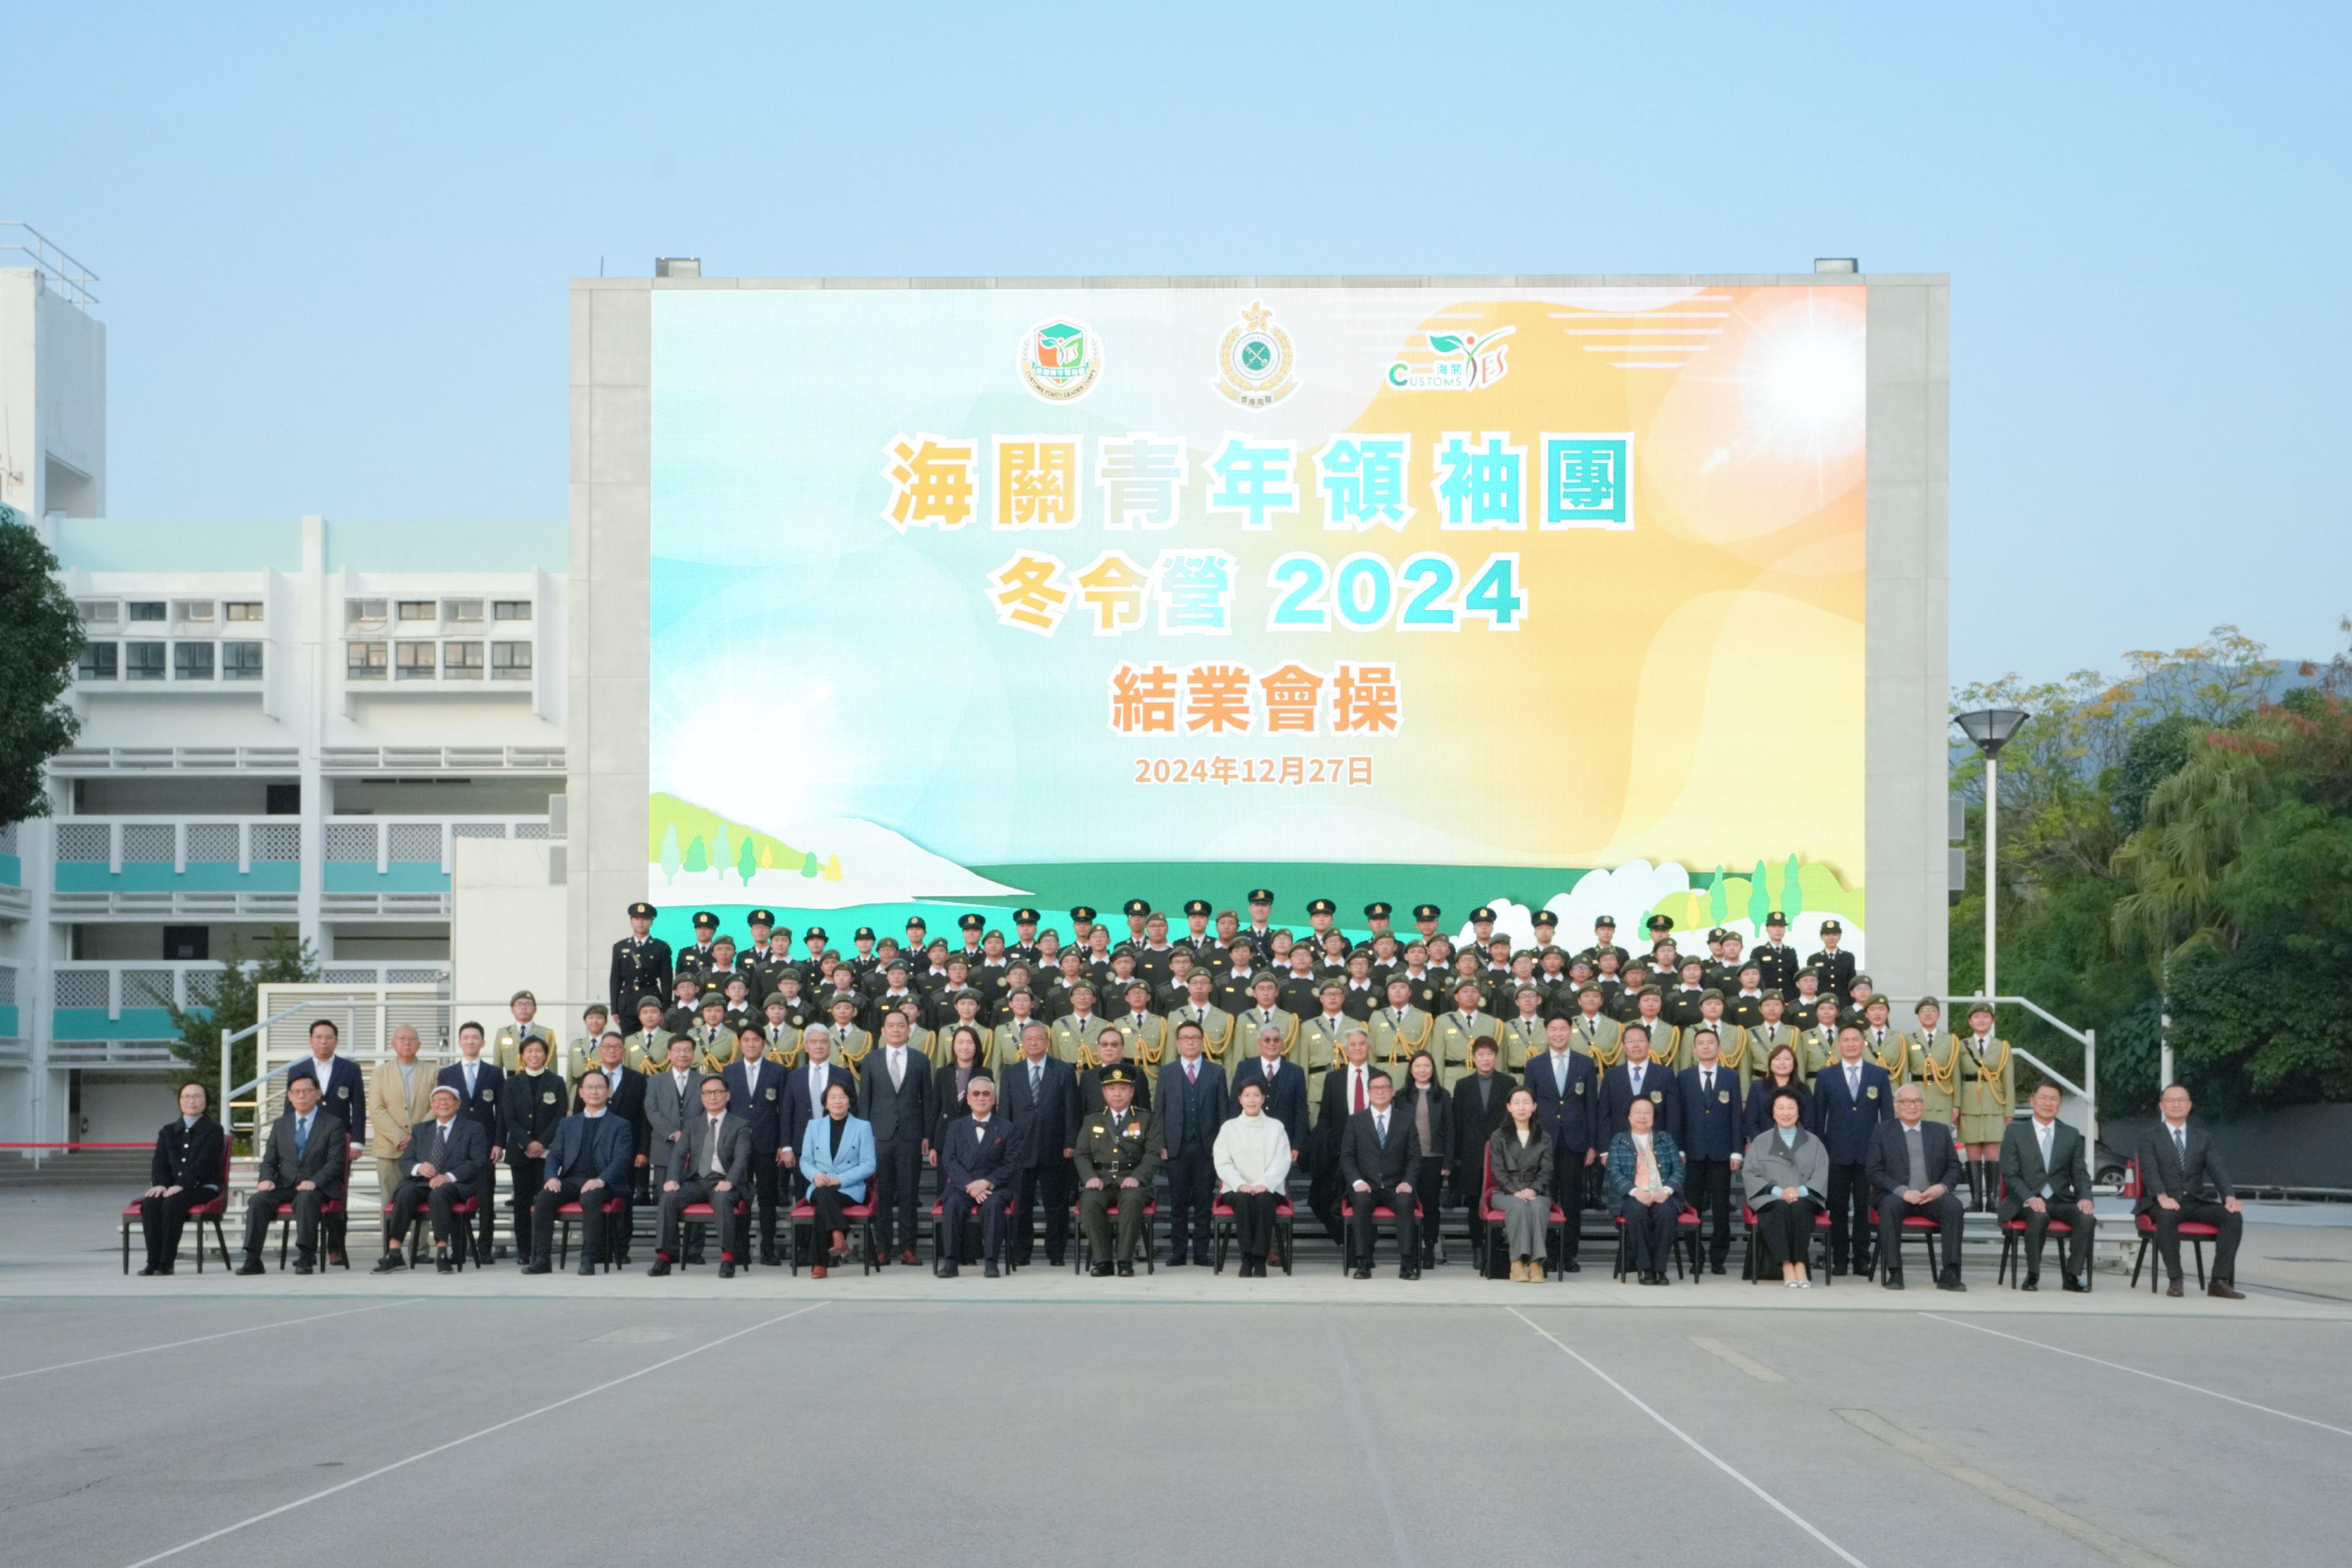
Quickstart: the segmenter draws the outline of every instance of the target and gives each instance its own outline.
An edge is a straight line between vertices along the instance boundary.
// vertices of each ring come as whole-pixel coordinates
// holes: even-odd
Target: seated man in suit
[[[635,1130],[609,1105],[607,1081],[603,1068],[590,1068],[577,1085],[579,1111],[558,1124],[542,1162],[544,1180],[533,1202],[533,1256],[523,1272],[541,1275],[551,1271],[550,1257],[557,1212],[565,1203],[578,1202],[582,1209],[582,1254],[578,1272],[593,1276],[607,1228],[601,1210],[607,1200],[625,1199],[636,1153]]]
[[[1878,1218],[1878,1246],[1885,1289],[1903,1290],[1900,1241],[1902,1221],[1915,1215],[1935,1219],[1938,1227],[1941,1265],[1935,1281],[1938,1289],[1956,1291],[1966,1290],[1959,1274],[1963,1209],[1955,1193],[1962,1174],[1949,1124],[1925,1122],[1925,1092],[1918,1083],[1906,1083],[1895,1092],[1895,1121],[1876,1126],[1868,1164],[1869,1183]]]
[[[290,1076],[286,1090],[287,1109],[272,1125],[260,1159],[255,1190],[249,1201],[241,1275],[263,1274],[261,1254],[269,1226],[276,1221],[280,1203],[292,1203],[297,1241],[296,1273],[312,1273],[320,1238],[322,1203],[344,1197],[346,1126],[341,1121],[320,1110],[319,1080],[310,1076]]]
[[[465,1095],[459,1085],[436,1083],[430,1095],[431,1117],[413,1125],[398,1162],[403,1176],[389,1200],[383,1221],[384,1250],[373,1271],[382,1274],[415,1265],[404,1256],[404,1241],[419,1209],[429,1210],[437,1273],[456,1272],[449,1247],[467,1243],[452,1207],[483,1193],[492,1160],[488,1138],[475,1120],[461,1114]]]
[[[458,1029],[459,1061],[440,1069],[435,1082],[458,1088],[461,1096],[460,1115],[477,1125],[485,1136],[492,1166],[503,1160],[503,1071],[498,1063],[484,1057],[484,1032],[479,1023],[466,1021]],[[479,1204],[474,1257],[478,1266],[488,1266],[491,1260],[494,1205],[488,1201]],[[495,1188],[494,1176],[486,1170],[483,1189],[486,1199]]]
[[[2137,1212],[2149,1216],[2156,1228],[2157,1248],[2168,1277],[2167,1294],[2176,1299],[2184,1295],[2179,1228],[2183,1221],[2214,1226],[2218,1231],[2207,1294],[2228,1301],[2244,1299],[2234,1288],[2234,1260],[2242,1231],[2242,1207],[2207,1131],[2188,1120],[2193,1107],[2188,1089],[2177,1082],[2166,1088],[2160,1099],[2161,1123],[2143,1135],[2138,1155],[2141,1188]]]
[[[1008,1120],[996,1114],[994,1081],[975,1075],[966,1088],[967,1113],[945,1125],[939,1152],[941,1177],[942,1238],[935,1267],[940,1278],[955,1278],[961,1271],[964,1224],[978,1216],[984,1277],[998,1278],[1004,1249],[1006,1213],[1017,1175],[1018,1134]]]
[[[650,1277],[667,1275],[677,1256],[684,1209],[698,1202],[711,1205],[720,1234],[720,1278],[732,1278],[747,1225],[738,1225],[738,1208],[746,1197],[753,1146],[748,1120],[729,1111],[730,1091],[722,1077],[701,1078],[698,1092],[702,1114],[690,1116],[682,1128],[660,1187],[659,1237]]]
[[[2054,1219],[2069,1225],[2071,1247],[2062,1242],[2061,1267],[2065,1291],[2085,1293],[2091,1288],[2084,1276],[2091,1258],[2093,1201],[2084,1140],[2077,1130],[2057,1120],[2062,1100],[2058,1086],[2045,1082],[2032,1092],[2031,1118],[2011,1123],[2003,1138],[2000,1160],[2001,1197],[1999,1214],[2004,1224],[2023,1219],[2026,1258],[2022,1290],[2036,1291],[2048,1225]]]
[[[1080,1187],[1077,1208],[1094,1259],[1091,1273],[1096,1277],[1131,1276],[1146,1205],[1151,1201],[1153,1184],[1160,1158],[1160,1134],[1157,1119],[1132,1105],[1139,1072],[1123,1064],[1101,1070],[1100,1082],[1104,1109],[1081,1120],[1073,1154]],[[1114,1205],[1118,1212],[1115,1255],[1109,1211]]]
[[[1401,1280],[1420,1278],[1417,1204],[1419,1200],[1412,1178],[1423,1154],[1412,1120],[1393,1109],[1393,1084],[1384,1069],[1369,1071],[1366,1086],[1368,1107],[1347,1116],[1339,1139],[1337,1160],[1339,1183],[1346,1189],[1350,1212],[1348,1237],[1355,1280],[1370,1280],[1376,1238],[1375,1207],[1389,1207],[1396,1217]]]
[[[1148,1112],[1152,1109],[1151,1087],[1141,1061],[1130,1061],[1125,1057],[1126,1040],[1118,1028],[1108,1028],[1096,1037],[1095,1051],[1097,1065],[1081,1071],[1078,1077],[1082,1114],[1090,1114],[1102,1108],[1105,1102],[1101,1090],[1101,1073],[1112,1066],[1126,1065],[1135,1070],[1131,1075],[1136,1092],[1132,1103],[1138,1110]]]

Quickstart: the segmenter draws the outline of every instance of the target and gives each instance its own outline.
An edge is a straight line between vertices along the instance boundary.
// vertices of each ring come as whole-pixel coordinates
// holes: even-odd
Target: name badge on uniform
[[[479,1099],[486,1103],[493,1101],[495,1097],[495,1090],[487,1086],[479,1091]]]
[[[542,1092],[541,1101],[542,1104],[552,1104],[556,1103],[556,1094],[551,1091]]]
[[[1663,1091],[1654,1089],[1647,1092],[1647,1098],[1654,1103],[1663,1103]]]
[[[1878,1087],[1871,1084],[1865,1091],[1865,1098],[1874,1100],[1878,1097]]]
[[[1094,1124],[1089,1129],[1089,1135],[1101,1135],[1105,1131],[1105,1127],[1100,1124]]]
[[[1717,1090],[1718,1103],[1729,1103],[1731,1097],[1727,1090]]]
[[[778,1098],[778,1091],[772,1084],[765,1088],[765,1097],[772,1102]]]
[[[1586,1081],[1580,1080],[1573,1085],[1573,1092],[1580,1096],[1586,1090]]]

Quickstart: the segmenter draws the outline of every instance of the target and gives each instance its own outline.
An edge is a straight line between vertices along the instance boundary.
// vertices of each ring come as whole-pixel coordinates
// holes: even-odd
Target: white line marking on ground
[[[1818,1542],[1852,1568],[1867,1568],[1861,1561],[1748,1477],[1688,1435],[1607,1373],[1514,1307],[1504,1309],[1610,1386],[1660,1426]]]
[[[2178,1568],[2170,1562],[1997,1478],[1951,1458],[1945,1451],[1867,1409],[1840,1409],[1833,1412],[1851,1425],[1935,1470],[2080,1542],[2126,1568]]]
[[[2351,1429],[2259,1404],[2206,1387],[2052,1344],[1932,1312],[1921,1312],[1921,1316],[1953,1324],[2133,1375],[2351,1438]]]
[[[1324,1317],[1324,1327],[1339,1374],[1341,1391],[1350,1426],[1366,1460],[1369,1480],[1383,1511],[1400,1568],[1413,1568],[1414,1561],[1396,1500],[1396,1491],[1374,1435],[1360,1386],[1345,1346],[1328,1316]]]
[[[362,1307],[258,1324],[165,1343],[134,1348],[55,1364],[0,1375],[0,1382],[101,1363],[106,1361],[188,1346],[283,1326],[291,1326],[406,1304],[417,1298],[404,1298],[399,1301],[383,1301]]]
[[[130,1568],[143,1568],[434,1457],[641,1377],[762,1329],[816,1310],[830,1303],[820,1301],[755,1323],[563,1398],[453,1439],[139,1560]]]
[[[1704,1336],[1687,1335],[1690,1343],[1760,1382],[1770,1384],[1785,1383],[1785,1377],[1775,1370],[1748,1357],[1720,1341]]]

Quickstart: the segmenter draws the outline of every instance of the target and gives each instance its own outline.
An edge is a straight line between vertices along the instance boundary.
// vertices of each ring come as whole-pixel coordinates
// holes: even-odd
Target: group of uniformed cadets
[[[1337,931],[1332,900],[1308,902],[1306,934],[1273,925],[1270,890],[1251,892],[1245,916],[1191,900],[1181,937],[1143,899],[1127,902],[1123,937],[1080,905],[1066,946],[1032,908],[1015,911],[1013,942],[967,913],[954,951],[910,918],[903,943],[859,926],[844,956],[821,926],[795,935],[756,909],[741,951],[701,911],[694,944],[673,955],[641,902],[613,951],[609,1005],[590,1008],[562,1058],[529,991],[493,1033],[461,1024],[458,1061],[420,1080],[408,1039],[363,1098],[431,1112],[377,1153],[398,1218],[431,1219],[437,1249],[490,1258],[491,1204],[468,1226],[451,1186],[488,1197],[488,1167],[509,1165],[517,1262],[544,1272],[555,1223],[578,1203],[583,1273],[607,1248],[627,1262],[632,1205],[656,1206],[656,1274],[696,1258],[688,1209],[708,1203],[721,1268],[779,1263],[779,1210],[811,1203],[819,1220],[793,1239],[816,1270],[843,1260],[845,1237],[824,1234],[845,1202],[872,1202],[872,1262],[917,1264],[917,1198],[924,1167],[938,1169],[953,1273],[967,1216],[982,1228],[988,1263],[1029,1261],[1041,1203],[1047,1261],[1061,1263],[1076,1208],[1099,1272],[1127,1271],[1155,1180],[1168,1177],[1170,1264],[1209,1261],[1222,1124],[1260,1111],[1286,1132],[1309,1209],[1361,1274],[1369,1263],[1364,1210],[1410,1191],[1398,1220],[1408,1275],[1435,1261],[1443,1207],[1466,1207],[1476,1249],[1487,1146],[1522,1085],[1553,1150],[1551,1196],[1570,1218],[1520,1278],[1576,1270],[1580,1214],[1601,1201],[1610,1148],[1629,1133],[1671,1138],[1717,1273],[1725,1270],[1741,1150],[1773,1126],[1775,1099],[1794,1096],[1828,1151],[1826,1205],[1837,1271],[1870,1269],[1871,1143],[1904,1086],[1916,1085],[1927,1121],[1950,1129],[1976,1210],[1993,1208],[2001,1166],[2017,1166],[2017,1064],[1980,1001],[1954,1032],[1931,998],[1902,1029],[1826,921],[1821,948],[1800,960],[1777,911],[1751,952],[1720,928],[1685,957],[1665,915],[1649,918],[1650,955],[1629,955],[1603,915],[1588,947],[1569,953],[1538,911],[1533,946],[1515,951],[1482,906],[1458,952],[1433,904],[1413,906],[1414,935],[1395,933],[1389,904],[1367,904],[1364,940]],[[298,1068],[360,1139],[358,1077],[323,1021]],[[2063,1180],[2011,1198],[2036,1215],[2070,1197]],[[1411,1133],[1395,1149],[1358,1140],[1372,1125],[1390,1137],[1391,1108]],[[418,1143],[477,1170],[418,1166]],[[2042,1176],[2080,1161],[2036,1145]],[[1360,1179],[1370,1162],[1405,1185],[1394,1190]],[[285,1128],[288,1150],[309,1148],[307,1119]],[[2028,1221],[2036,1268],[2042,1226]]]

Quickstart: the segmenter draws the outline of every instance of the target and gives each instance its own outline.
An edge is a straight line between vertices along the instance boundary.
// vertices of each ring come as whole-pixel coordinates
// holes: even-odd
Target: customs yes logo
[[[1036,325],[1024,337],[1018,363],[1024,382],[1034,394],[1049,402],[1069,402],[1083,397],[1094,385],[1101,366],[1101,344],[1083,323],[1057,319]]]
[[[1507,340],[1516,330],[1516,326],[1504,326],[1483,335],[1447,331],[1418,333],[1419,345],[1410,344],[1388,370],[1387,381],[1393,389],[1411,391],[1467,392],[1497,383],[1507,374]]]
[[[1219,345],[1217,390],[1234,402],[1248,408],[1263,408],[1287,397],[1296,388],[1292,343],[1284,330],[1273,323],[1271,311],[1257,301],[1243,312],[1241,322],[1227,331]]]

